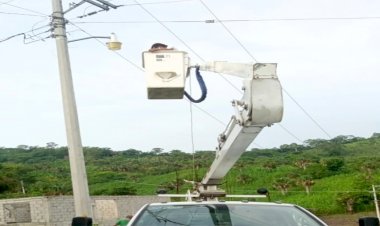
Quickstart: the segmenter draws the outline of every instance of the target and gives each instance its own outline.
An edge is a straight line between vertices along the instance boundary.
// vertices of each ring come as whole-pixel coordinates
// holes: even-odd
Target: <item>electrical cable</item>
[[[14,15],[25,16],[41,17],[45,17],[45,16],[33,14],[18,13],[4,12],[0,11],[0,14]]]
[[[1,40],[0,39],[0,43],[3,42],[4,42],[15,37],[23,35],[25,40],[25,33],[19,33],[8,37]]]
[[[20,33],[10,36],[1,40],[0,39],[0,43],[8,40],[12,38],[16,37],[20,35],[24,35],[24,39],[26,38],[26,34],[30,32],[32,32],[46,27],[50,27],[50,24],[49,24],[47,25],[46,25],[36,28]]]
[[[259,62],[256,59],[250,52],[240,41],[224,24],[222,21],[221,23],[219,19],[216,15],[202,0],[199,0],[204,7],[217,19],[224,28],[231,36],[245,51],[255,62]]]
[[[193,105],[193,106],[207,115],[211,118],[212,118],[216,121],[220,123],[221,125],[226,126],[228,125],[221,120],[212,115],[212,114],[201,108],[197,105]],[[191,101],[189,100],[188,100],[189,102]]]
[[[193,175],[192,181],[195,181],[195,152],[194,135],[194,130],[193,109],[193,105],[192,101],[189,101],[190,119],[190,129],[191,139],[192,157],[193,173],[192,177]],[[192,93],[191,77],[189,78],[190,82],[189,83],[190,93]]]
[[[328,132],[315,120],[314,119],[298,102],[289,94],[287,90],[283,88],[284,91],[293,101],[309,118],[318,126],[320,130],[324,132],[331,140],[332,138]]]
[[[33,24],[32,29],[30,32],[33,34],[33,37],[38,36],[39,34],[46,33],[44,32],[36,34],[34,33],[35,31],[35,26],[40,23],[46,20],[42,20],[40,21],[39,21]],[[50,28],[45,32],[52,32],[53,30],[54,29]],[[50,23],[49,24],[50,26]]]
[[[31,12],[42,15],[47,17],[50,16],[43,13],[33,10],[29,9],[14,5],[10,4],[6,2],[7,3],[1,2],[0,1],[0,5],[1,3],[15,8],[21,9],[26,11]]]
[[[10,0],[6,2],[0,2],[0,6],[4,4],[10,3],[11,2],[16,0]]]
[[[127,4],[119,5],[119,7],[132,6],[137,6],[141,4],[142,5],[149,5],[166,4],[179,3],[193,1],[195,0],[171,0],[173,1],[168,1],[152,2],[137,3]]]
[[[167,4],[183,2],[188,1],[195,1],[193,0],[177,0],[173,1],[169,1],[159,2],[154,2],[140,3],[143,5],[163,4]],[[78,18],[83,18],[94,15],[100,12],[106,11],[108,10],[104,10],[106,9],[95,11],[88,13],[85,14],[85,12],[90,6],[84,10],[83,15],[75,17]],[[140,4],[136,3],[133,3],[135,4],[129,4],[117,5],[118,9],[120,7],[134,6],[138,6]]]
[[[216,20],[212,19],[200,20],[161,20],[161,22],[166,23],[220,23],[243,22],[271,22],[294,21],[321,21],[328,20],[326,21],[335,20],[379,20],[380,18],[380,17],[348,17],[346,18],[281,18],[275,19],[277,18],[257,19],[222,19]],[[157,23],[157,21],[81,21],[83,22],[78,22],[76,23],[99,24],[140,24]]]
[[[43,41],[47,39],[47,38],[51,38],[52,37],[51,33],[50,35],[43,38],[40,37],[41,34],[45,34],[46,33],[51,32],[51,29],[35,34],[26,36],[25,34],[24,41],[24,44],[28,44],[33,43],[37,41]],[[27,40],[28,39],[30,39],[33,41],[27,42],[25,40]],[[38,37],[38,39],[34,39],[34,37]]]
[[[287,129],[286,127],[279,123],[275,124],[281,127],[279,128],[281,128],[289,134],[294,138],[301,143],[303,143],[303,141]]]

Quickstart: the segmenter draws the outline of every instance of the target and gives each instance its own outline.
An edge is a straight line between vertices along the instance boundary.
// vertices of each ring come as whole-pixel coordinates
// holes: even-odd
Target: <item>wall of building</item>
[[[30,198],[8,199],[0,200],[0,226],[4,225],[25,226],[67,226],[71,225],[72,218],[75,217],[74,201],[72,196],[54,196],[50,197],[36,197]],[[118,218],[135,214],[145,203],[160,202],[165,202],[170,200],[166,197],[150,196],[91,196],[94,215],[93,221],[94,225],[105,226],[112,226]]]

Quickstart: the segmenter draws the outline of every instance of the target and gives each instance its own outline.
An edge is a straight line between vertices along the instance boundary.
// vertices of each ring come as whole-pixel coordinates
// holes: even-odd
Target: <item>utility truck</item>
[[[233,115],[225,130],[219,135],[215,159],[207,173],[201,182],[193,182],[195,186],[193,191],[188,191],[187,195],[168,195],[172,197],[185,197],[187,201],[183,202],[154,203],[148,204],[141,208],[130,221],[129,226],[167,226],[171,225],[228,226],[323,226],[327,225],[310,212],[303,208],[296,205],[266,202],[238,201],[225,201],[224,199],[230,197],[251,198],[266,197],[266,191],[262,189],[261,195],[229,195],[218,187],[222,182],[224,177],[265,126],[269,126],[282,120],[283,110],[282,88],[276,73],[277,63],[262,63],[250,64],[222,62],[213,62],[191,66],[187,52],[164,48],[157,50],[143,52],[143,65],[145,69],[147,84],[147,94],[149,99],[180,99],[185,96],[194,102],[202,101],[206,96],[207,91],[199,71],[205,71],[237,76],[243,78],[243,97],[239,100],[233,100],[232,105],[235,110],[235,115]],[[203,92],[200,99],[194,100],[185,90],[185,82],[190,73],[191,69],[195,69],[197,77]]]

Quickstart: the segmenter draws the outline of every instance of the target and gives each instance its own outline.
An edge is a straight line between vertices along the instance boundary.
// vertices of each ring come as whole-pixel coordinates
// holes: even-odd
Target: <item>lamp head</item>
[[[107,46],[109,50],[115,51],[116,50],[120,50],[121,48],[122,43],[118,41],[116,36],[115,33],[111,33],[110,40],[110,41],[106,43]]]

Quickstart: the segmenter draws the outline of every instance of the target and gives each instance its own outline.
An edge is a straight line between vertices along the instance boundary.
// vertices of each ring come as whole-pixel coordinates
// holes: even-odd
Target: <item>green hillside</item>
[[[315,139],[305,141],[303,145],[295,144],[287,144],[271,149],[253,149],[245,152],[226,177],[221,187],[231,194],[255,194],[258,188],[268,188],[271,201],[288,202],[298,204],[318,214],[327,214],[364,211],[372,211],[374,207],[371,189],[372,184],[380,184],[380,170],[378,166],[380,159],[380,134],[376,133],[371,138],[362,138],[350,136],[339,136],[330,140]],[[159,190],[164,190],[169,193],[183,193],[192,188],[191,184],[185,183],[183,179],[200,181],[213,160],[215,155],[214,151],[198,151],[193,155],[184,151],[176,150],[166,152],[158,147],[148,152],[132,149],[115,152],[108,148],[90,147],[85,147],[84,151],[89,185],[91,195],[153,195]],[[47,147],[34,147],[21,145],[16,148],[0,148],[0,198],[6,198],[48,195],[71,195],[71,185],[68,152],[66,147],[58,147],[53,143],[48,143]]]

